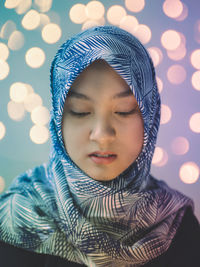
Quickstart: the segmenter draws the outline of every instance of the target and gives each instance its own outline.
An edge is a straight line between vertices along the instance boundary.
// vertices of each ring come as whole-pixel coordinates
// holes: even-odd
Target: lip
[[[112,163],[115,159],[116,161],[117,155],[115,153],[108,151],[103,152],[99,151],[95,151],[95,152],[89,154],[90,159],[95,163],[98,164],[104,164],[106,165]],[[104,155],[112,155],[112,157],[106,158],[101,157],[97,157],[93,154]]]

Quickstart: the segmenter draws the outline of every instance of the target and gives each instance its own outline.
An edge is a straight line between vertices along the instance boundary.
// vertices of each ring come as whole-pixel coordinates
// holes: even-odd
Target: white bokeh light
[[[20,15],[25,13],[26,12],[30,9],[32,4],[32,0],[24,0],[20,1],[19,5],[15,8],[16,12],[16,13]]]
[[[143,10],[145,5],[145,0],[125,0],[125,5],[128,10],[132,12],[139,12]]]
[[[163,4],[163,11],[165,14],[166,15],[171,18],[176,18],[180,16],[182,14],[183,10],[183,5],[181,1],[177,0],[165,0]]]
[[[43,102],[41,97],[39,97],[41,96],[35,93],[33,93],[29,94],[25,99],[24,102],[24,106],[26,110],[26,111],[31,112],[38,106],[41,106]]]
[[[152,164],[156,165],[160,162],[162,161],[164,154],[164,150],[160,147],[157,146],[155,149],[154,154],[152,160]]]
[[[6,44],[5,44],[1,42],[0,45],[0,59],[4,61],[6,61],[9,55],[9,50]]]
[[[49,131],[46,126],[34,125],[30,130],[30,137],[32,141],[33,142],[37,144],[42,144],[46,142],[47,142],[47,141],[49,137]]]
[[[62,32],[60,26],[54,23],[50,23],[46,25],[45,25],[42,30],[42,37],[45,42],[51,44],[56,43],[60,38],[62,34]]]
[[[107,12],[107,18],[108,22],[114,25],[120,25],[120,20],[121,22],[122,18],[126,16],[126,11],[122,6],[118,5],[114,5],[110,7]]]
[[[128,15],[126,16],[124,16],[120,21],[119,27],[131,33],[132,34],[134,33],[139,23],[136,17]]]
[[[191,63],[193,67],[199,70],[200,68],[200,49],[197,49],[193,51],[190,58]]]
[[[88,18],[92,20],[97,20],[101,19],[104,15],[105,11],[104,5],[99,1],[90,1],[86,6],[85,11]]]
[[[25,115],[25,109],[23,103],[17,103],[13,101],[9,101],[11,102],[8,102],[7,108],[8,114],[11,119],[16,121],[20,121],[23,120],[23,119]]]
[[[40,28],[42,28],[46,25],[50,23],[50,19],[48,15],[46,14],[42,14],[41,12],[40,17]]]
[[[12,32],[16,30],[16,25],[13,21],[9,20],[5,23],[4,24],[1,29],[0,36],[2,39],[9,39],[9,38],[12,33]]]
[[[21,23],[22,23],[22,26],[27,30],[33,30],[37,28],[40,24],[40,14],[35,10],[32,9],[28,11],[24,16]]]
[[[6,128],[3,122],[0,121],[0,140],[4,138],[6,132]]]
[[[181,43],[179,47],[176,49],[171,51],[167,50],[167,54],[170,59],[177,61],[183,59],[186,55],[187,51],[184,43]]]
[[[52,0],[34,0],[35,5],[38,7],[40,12],[47,12],[51,9],[52,5]]]
[[[180,136],[178,137],[177,137],[172,141],[171,146],[172,152],[177,155],[182,155],[186,154],[189,150],[189,141],[184,137]]]
[[[25,85],[26,84],[24,84],[20,82],[16,82],[12,84],[10,88],[10,96],[11,100],[13,100],[15,102],[23,102],[27,95],[28,94],[27,89]]]
[[[184,67],[180,65],[173,65],[170,67],[169,68],[167,72],[167,77],[169,81],[173,84],[177,84],[176,85],[180,84],[184,82],[186,78],[186,71]]]
[[[146,44],[151,40],[151,36],[152,36],[151,30],[148,26],[143,24],[139,24],[136,28],[136,29],[134,33],[135,36],[139,39],[142,44]]]
[[[182,2],[183,8],[182,13],[180,14],[181,15],[175,18],[177,21],[182,21],[186,19],[188,15],[188,8],[185,3]]]
[[[182,181],[187,184],[192,184],[196,182],[197,182],[197,181],[199,177],[199,168],[197,164],[193,162],[187,162],[183,164],[180,168],[179,172],[179,176]]]
[[[5,187],[5,181],[3,177],[1,175],[0,178],[0,193],[4,191]]]
[[[10,36],[8,40],[8,47],[12,50],[18,50],[22,48],[24,44],[24,36],[22,32],[18,31],[14,31]]]
[[[31,113],[31,120],[32,120],[34,124],[40,125],[44,125],[48,123],[50,118],[50,114],[48,109],[46,107],[42,106],[39,106],[35,108]]]
[[[5,79],[8,75],[10,71],[10,68],[7,62],[3,60],[0,59],[0,80],[1,80]]]
[[[86,10],[86,6],[83,4],[78,3],[78,4],[73,5],[70,10],[69,15],[70,18],[72,22],[76,23],[77,24],[81,24],[87,20]]]
[[[45,60],[45,54],[43,50],[41,48],[37,47],[33,47],[31,48],[27,51],[25,56],[25,60],[28,66],[34,68],[38,68],[42,66],[44,64]]]
[[[173,50],[177,49],[180,45],[181,43],[181,39],[180,35],[177,31],[173,30],[168,30],[164,32],[161,36],[161,43],[164,48],[168,50]]]
[[[4,4],[5,7],[9,9],[15,8],[20,4],[21,0],[6,0]]]
[[[195,113],[190,117],[189,122],[189,126],[192,131],[196,133],[200,133],[200,112],[196,112],[198,113]]]
[[[195,88],[193,89],[200,90],[200,71],[197,71],[193,73],[191,80],[192,86]]]
[[[172,111],[171,111],[170,107],[164,104],[161,104],[161,113],[160,124],[164,124],[168,123],[171,119],[172,115]]]
[[[89,21],[85,21],[82,26],[82,30],[84,30],[95,26],[99,26],[102,25],[99,21],[93,20],[87,20]]]
[[[163,88],[163,81],[157,76],[156,75],[156,80],[159,92],[160,94],[162,92]]]

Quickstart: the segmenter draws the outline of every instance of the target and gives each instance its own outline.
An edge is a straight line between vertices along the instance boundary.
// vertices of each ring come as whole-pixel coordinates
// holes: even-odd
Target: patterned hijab
[[[51,151],[48,163],[27,171],[15,179],[9,190],[0,197],[0,238],[4,241],[25,249],[41,253],[56,255],[66,259],[90,266],[141,266],[165,252],[169,247],[188,206],[193,207],[193,202],[181,193],[168,187],[165,182],[157,180],[150,175],[151,160],[154,152],[160,117],[160,99],[155,78],[155,73],[152,61],[143,45],[133,36],[127,32],[114,26],[99,26],[83,31],[64,43],[57,53],[52,63],[51,74],[52,109],[51,114],[50,129],[52,141]],[[64,147],[61,128],[64,105],[68,92],[73,82],[80,73],[93,62],[99,59],[103,59],[125,80],[134,94],[140,108],[144,122],[144,142],[142,151],[134,162],[123,172],[113,180],[104,182],[94,180],[85,173],[71,160]]]

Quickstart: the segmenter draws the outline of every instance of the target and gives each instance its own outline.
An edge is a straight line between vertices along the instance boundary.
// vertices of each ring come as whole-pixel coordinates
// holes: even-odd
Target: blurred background
[[[47,161],[49,152],[50,143],[48,126],[51,103],[49,81],[50,64],[59,46],[68,38],[84,29],[96,25],[116,25],[130,32],[141,40],[151,55],[156,69],[157,80],[162,102],[161,115],[161,124],[151,172],[157,178],[165,181],[172,187],[182,192],[193,199],[195,203],[195,213],[200,222],[200,16],[198,0],[156,0],[121,0],[81,1],[75,0],[71,1],[35,0],[8,0],[0,2],[0,192],[5,191],[16,176],[28,169]]]

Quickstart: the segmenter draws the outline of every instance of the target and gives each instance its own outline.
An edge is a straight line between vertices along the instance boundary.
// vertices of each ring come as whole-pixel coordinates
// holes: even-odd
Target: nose
[[[116,135],[116,131],[109,120],[106,118],[98,120],[97,119],[94,123],[90,132],[90,139],[91,141],[95,141],[100,144],[103,144],[110,143],[114,140]]]

